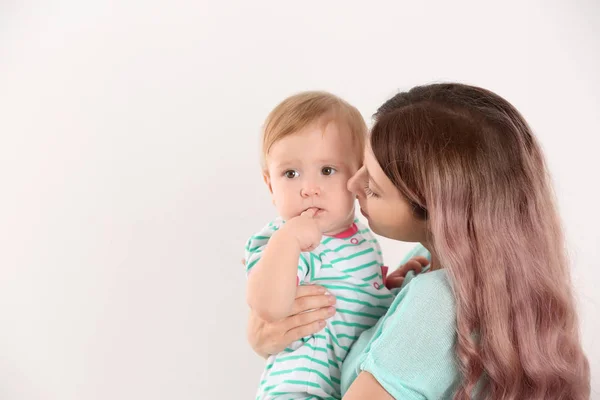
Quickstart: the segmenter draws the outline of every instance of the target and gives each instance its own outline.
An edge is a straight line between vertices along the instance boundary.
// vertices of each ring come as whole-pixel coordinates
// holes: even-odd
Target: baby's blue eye
[[[334,168],[330,167],[325,167],[323,168],[322,169],[322,174],[327,176],[332,175],[337,171]]]
[[[299,176],[299,174],[297,171],[293,170],[288,170],[284,172],[284,176],[289,179],[293,179]]]

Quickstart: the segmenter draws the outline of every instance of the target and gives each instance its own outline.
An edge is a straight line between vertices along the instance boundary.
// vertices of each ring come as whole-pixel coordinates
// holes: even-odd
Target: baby
[[[338,299],[336,313],[319,333],[295,342],[281,353],[270,356],[260,383],[257,399],[304,399],[341,398],[340,387],[341,366],[350,348],[361,332],[373,326],[390,306],[393,296],[384,284],[386,269],[382,264],[382,257],[379,245],[372,233],[355,218],[355,198],[347,189],[347,181],[360,168],[367,128],[358,110],[340,98],[325,92],[304,92],[285,99],[267,117],[262,138],[263,176],[280,217],[271,222],[247,241],[245,263],[248,276],[247,302],[257,315],[268,321],[276,321],[291,314],[297,285],[313,283],[323,286]]]

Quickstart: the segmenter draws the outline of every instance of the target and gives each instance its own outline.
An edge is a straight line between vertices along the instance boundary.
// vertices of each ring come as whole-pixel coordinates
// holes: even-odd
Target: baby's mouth
[[[303,212],[310,210],[313,210],[315,216],[318,215],[324,211],[324,209],[317,207],[310,207],[306,209]]]

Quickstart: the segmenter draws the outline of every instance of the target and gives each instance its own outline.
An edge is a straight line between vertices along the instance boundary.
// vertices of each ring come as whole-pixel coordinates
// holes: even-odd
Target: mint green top
[[[414,276],[411,271],[388,311],[375,326],[363,332],[351,349],[343,365],[341,377],[341,390],[343,395],[362,370],[372,374],[382,387],[398,400],[413,399],[451,399],[460,381],[460,375],[456,365],[455,343],[456,339],[456,321],[454,296],[445,271],[442,269]],[[419,245],[404,257],[402,264],[412,257],[419,255],[430,257],[426,249]]]

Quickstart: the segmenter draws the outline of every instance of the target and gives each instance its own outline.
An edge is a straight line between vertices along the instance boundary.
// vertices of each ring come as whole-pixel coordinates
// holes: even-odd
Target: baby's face
[[[334,235],[348,228],[354,220],[354,203],[355,197],[347,188],[347,181],[359,169],[359,160],[352,147],[349,133],[340,132],[341,127],[333,121],[326,125],[313,124],[296,133],[279,140],[273,144],[266,158],[267,173],[265,175],[265,180],[271,192],[273,201],[281,217],[288,220],[299,215],[312,206],[318,210],[315,216],[319,226],[324,234]]]

